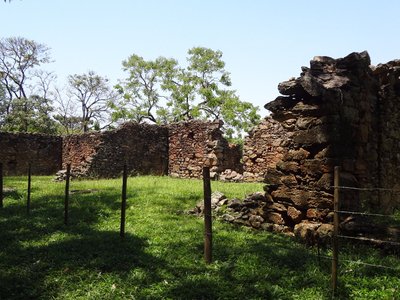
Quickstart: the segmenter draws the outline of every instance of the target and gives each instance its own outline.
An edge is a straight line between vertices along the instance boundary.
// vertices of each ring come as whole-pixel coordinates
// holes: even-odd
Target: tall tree
[[[67,134],[78,133],[82,132],[81,118],[78,114],[78,103],[75,103],[71,97],[65,97],[61,92],[59,88],[55,88],[55,100],[56,104],[54,118],[60,125],[59,129],[59,133],[63,134]]]
[[[212,120],[219,119],[224,120],[227,137],[240,136],[242,132],[248,130],[259,121],[258,109],[249,102],[241,101],[234,90],[230,89],[231,83],[230,75],[225,69],[225,63],[222,59],[222,52],[202,47],[194,47],[188,51],[188,66],[184,68],[178,65],[177,60],[160,57],[153,61],[146,61],[141,57],[133,55],[127,60],[123,62],[124,70],[129,72],[129,77],[117,87],[123,97],[119,104],[114,106],[114,119],[123,118],[129,118],[139,121],[148,120],[159,123],[173,122],[194,119]]]
[[[31,78],[32,72],[34,68],[44,63],[50,62],[49,49],[47,46],[35,42],[35,41],[26,39],[21,37],[11,37],[11,38],[0,39],[0,63],[1,81],[6,91],[7,95],[10,100],[14,98],[27,98],[27,83]]]
[[[114,101],[115,95],[108,82],[107,78],[97,75],[94,71],[90,71],[86,74],[76,75],[69,75],[68,80],[70,101],[73,101],[79,104],[81,112],[80,115],[82,132],[86,132],[92,129],[100,129],[100,124],[102,124],[106,121],[108,109],[112,102]]]
[[[222,59],[222,52],[202,47],[194,47],[188,51],[188,65],[187,69],[181,69],[176,76],[169,76],[173,80],[167,78],[164,89],[171,91],[170,106],[175,108],[179,108],[179,115],[173,114],[176,121],[195,118],[206,119],[220,119],[224,121],[227,137],[240,136],[242,131],[247,131],[259,121],[258,108],[254,106],[249,102],[241,101],[234,90],[229,89],[231,86],[230,74],[225,70],[225,63]]]
[[[50,73],[41,71],[37,68],[45,63],[50,62],[49,47],[31,40],[20,37],[12,37],[0,40],[0,81],[4,94],[1,100],[0,109],[2,114],[0,123],[2,129],[16,131],[54,133],[54,124],[49,116],[52,106],[52,102],[48,95],[50,85],[55,76]]]
[[[12,103],[10,112],[5,117],[2,129],[6,131],[17,132],[44,133],[49,134],[54,134],[58,131],[55,123],[51,116],[53,108],[48,99],[34,95],[28,98],[23,98],[15,99]]]
[[[160,100],[164,98],[160,85],[162,84],[163,76],[167,69],[172,69],[177,65],[177,61],[170,59],[166,59],[162,57],[158,58],[154,61],[146,61],[141,57],[134,54],[129,57],[128,60],[123,61],[123,68],[129,75],[127,79],[116,87],[119,93],[122,97],[120,102],[112,107],[114,111],[113,115],[114,119],[133,120],[140,122],[147,120],[155,123],[159,123],[161,119],[158,113],[163,109],[160,105]]]

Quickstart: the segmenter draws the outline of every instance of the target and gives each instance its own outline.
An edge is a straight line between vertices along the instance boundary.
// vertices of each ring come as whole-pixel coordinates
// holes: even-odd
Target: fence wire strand
[[[364,237],[355,237],[342,235],[338,235],[336,236],[342,238],[347,239],[363,241],[367,241],[374,242],[382,244],[389,244],[397,246],[400,246],[400,242],[391,241],[387,240],[383,240],[375,239]]]
[[[338,211],[334,211],[334,212],[342,214],[350,214],[355,215],[368,216],[383,217],[388,218],[386,217],[391,217],[394,215],[384,214],[378,214],[362,212],[350,211],[346,211],[340,210]]]
[[[356,187],[342,186],[331,186],[331,188],[337,188],[345,190],[349,190],[366,191],[384,191],[395,192],[399,192],[400,194],[400,189],[396,189],[380,188],[360,188]]]
[[[400,268],[396,268],[382,265],[372,264],[360,261],[352,260],[340,259],[340,261],[351,263],[355,263],[359,265],[362,265],[371,267],[375,267],[385,269],[397,271],[400,271]]]

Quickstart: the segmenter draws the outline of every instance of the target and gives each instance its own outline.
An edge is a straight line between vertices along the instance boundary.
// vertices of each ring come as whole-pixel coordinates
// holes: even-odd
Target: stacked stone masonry
[[[88,177],[115,177],[120,175],[125,163],[131,175],[143,174],[166,175],[188,178],[200,178],[202,174],[202,166],[211,166],[211,170],[216,176],[227,169],[238,172],[242,172],[241,151],[239,147],[228,143],[221,133],[222,122],[211,122],[191,121],[165,126],[131,123],[127,123],[115,130],[103,132],[92,132],[84,134],[59,137],[25,134],[0,133],[0,162],[3,163],[6,175],[21,175],[26,174],[29,162],[32,162],[33,170],[36,174],[53,174],[61,168],[65,169],[67,164],[71,164],[72,171],[75,176]]]
[[[264,179],[267,184],[266,191],[272,202],[270,214],[276,223],[296,228],[305,222],[330,222],[332,217],[331,211],[333,206],[333,166],[341,166],[341,185],[365,188],[380,187],[395,189],[399,187],[400,179],[400,116],[399,100],[400,94],[400,61],[394,61],[375,67],[370,66],[370,59],[367,52],[349,54],[347,57],[336,59],[321,56],[315,57],[310,63],[310,67],[303,67],[300,76],[278,84],[278,90],[282,95],[264,106],[273,113],[251,132],[245,142],[243,159],[244,165],[244,179],[248,181]],[[369,208],[378,211],[390,212],[398,204],[398,193],[366,193],[347,190],[341,194],[342,204],[341,209],[354,210]]]
[[[29,134],[17,133],[19,134],[0,132],[0,161],[3,165],[3,171],[5,175],[27,175],[29,163],[32,163],[32,173],[38,175],[54,174],[54,173],[61,168],[62,139],[59,137],[34,134]]]
[[[209,123],[198,121],[191,121],[174,124],[169,126],[169,175],[174,177],[189,178],[201,178],[203,166],[209,166],[211,173],[214,177],[227,169],[233,170],[238,172],[242,172],[241,156],[242,156],[239,146],[229,144],[223,136],[221,129],[223,123],[220,121]]]
[[[68,136],[63,139],[63,165],[65,169],[67,163],[71,164],[72,171],[80,176],[101,177],[115,177],[121,174],[124,164],[127,164],[130,175],[135,175],[139,174],[144,175],[150,174],[159,175],[166,175],[168,166],[168,130],[166,127],[146,124],[127,123],[116,130],[112,131],[88,133],[80,135],[72,135]]]

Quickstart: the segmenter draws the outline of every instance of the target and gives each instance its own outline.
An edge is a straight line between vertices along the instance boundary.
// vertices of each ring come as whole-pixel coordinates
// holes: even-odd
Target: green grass
[[[94,193],[70,195],[70,223],[67,227],[63,223],[64,184],[52,182],[50,177],[33,177],[32,190],[32,211],[28,217],[25,209],[26,189],[26,178],[5,177],[5,186],[16,188],[14,192],[7,193],[4,202],[4,208],[0,209],[0,299],[330,299],[330,260],[317,259],[315,249],[305,247],[284,236],[234,226],[217,221],[213,223],[214,263],[206,265],[203,259],[203,219],[183,213],[202,199],[202,182],[198,180],[187,180],[148,176],[129,178],[126,230],[126,238],[122,241],[119,236],[121,180],[71,181],[71,190],[94,189]],[[400,299],[400,271],[378,269],[349,262],[342,262],[340,268],[338,299]],[[346,246],[340,258],[383,264],[399,268],[399,259],[394,256],[359,246]],[[241,184],[212,182],[212,189],[221,191],[231,198],[242,198],[249,193],[262,190],[262,184]],[[323,255],[331,254],[328,248]]]

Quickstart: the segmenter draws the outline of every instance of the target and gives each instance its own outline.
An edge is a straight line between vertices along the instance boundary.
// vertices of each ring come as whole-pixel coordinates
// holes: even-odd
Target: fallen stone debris
[[[234,199],[229,199],[222,193],[217,191],[212,194],[211,203],[214,217],[229,223],[250,227],[261,230],[280,233],[297,238],[311,245],[318,243],[329,243],[333,232],[333,226],[332,224],[309,220],[304,220],[297,224],[293,221],[302,211],[292,208],[287,209],[284,205],[273,201],[272,197],[268,193],[258,192],[248,195],[244,200]],[[204,206],[203,202],[199,202],[194,209],[187,212],[198,217],[203,215]]]

